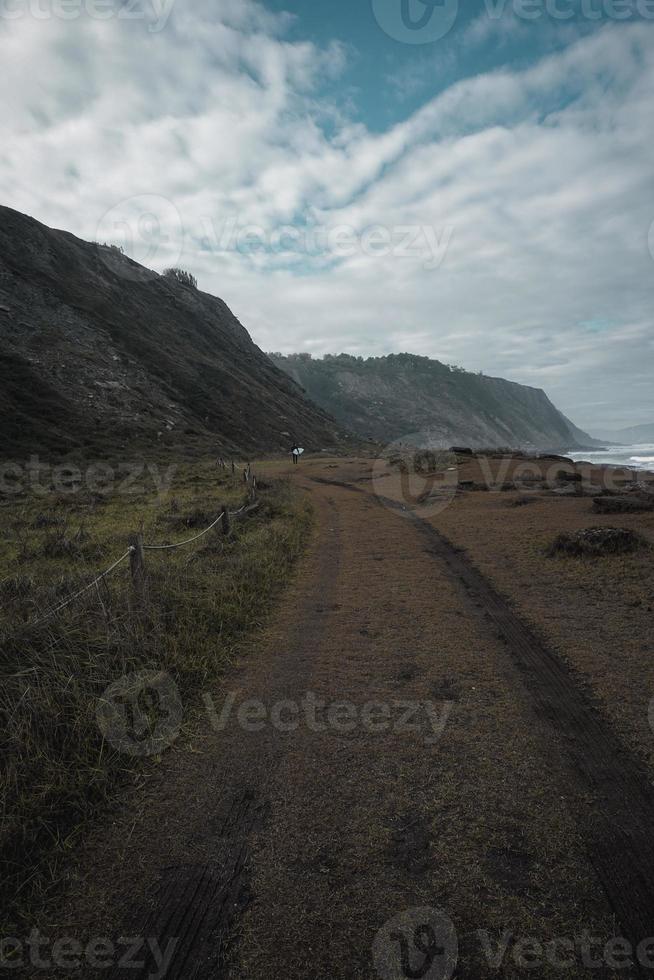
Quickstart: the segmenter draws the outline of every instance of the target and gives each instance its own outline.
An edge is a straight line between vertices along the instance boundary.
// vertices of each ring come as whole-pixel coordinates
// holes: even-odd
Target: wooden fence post
[[[230,531],[230,521],[229,512],[227,504],[221,504],[222,516],[221,522],[222,526],[222,529],[225,536],[229,535]]]
[[[136,533],[129,536],[129,544],[131,548],[130,557],[130,568],[133,586],[137,595],[142,598],[145,592],[146,580],[146,573],[142,534]]]

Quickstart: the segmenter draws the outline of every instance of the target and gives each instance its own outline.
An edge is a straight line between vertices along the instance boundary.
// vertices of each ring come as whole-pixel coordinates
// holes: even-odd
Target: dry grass
[[[83,492],[46,500],[25,496],[0,500],[0,531],[4,545],[0,562],[0,661],[3,679],[0,707],[2,766],[2,827],[0,842],[3,904],[13,922],[57,889],[61,861],[79,838],[89,817],[105,805],[120,784],[138,779],[143,763],[117,751],[104,741],[95,719],[98,700],[107,686],[125,674],[146,669],[166,672],[178,686],[183,702],[208,680],[219,677],[250,630],[259,625],[300,551],[310,518],[306,503],[299,501],[285,481],[276,481],[261,493],[261,508],[236,525],[228,540],[217,531],[180,550],[148,553],[148,597],[140,604],[132,594],[127,564],[52,620],[31,626],[43,612],[86,583],[125,550],[128,532],[141,528],[147,542],[174,541],[187,536],[184,531],[211,523],[224,500],[235,510],[244,500],[243,483],[217,474],[214,465],[199,464],[178,469],[171,497],[145,491],[131,496],[100,498]]]

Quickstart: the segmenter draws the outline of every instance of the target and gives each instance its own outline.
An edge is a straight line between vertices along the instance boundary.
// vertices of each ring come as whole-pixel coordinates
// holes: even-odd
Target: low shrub
[[[525,506],[531,504],[535,502],[537,498],[534,496],[521,495],[516,498],[508,502],[510,507],[518,507]]]
[[[594,527],[573,532],[560,534],[554,541],[548,550],[549,556],[592,557],[601,557],[633,553],[643,548],[649,547],[647,540],[640,535],[630,529],[605,527]]]
[[[181,284],[192,288],[197,289],[197,278],[189,272],[180,268],[175,267],[171,267],[164,270],[163,276],[168,279],[174,280]]]
[[[654,498],[639,497],[635,495],[633,496],[625,496],[615,497],[609,496],[595,497],[593,503],[593,512],[600,514],[633,513],[649,512],[654,511]]]

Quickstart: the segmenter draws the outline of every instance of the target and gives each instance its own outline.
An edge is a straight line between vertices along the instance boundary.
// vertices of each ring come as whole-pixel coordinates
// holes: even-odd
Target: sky
[[[590,433],[654,420],[654,0],[230,0],[0,0],[0,43],[3,83],[0,99],[0,202],[88,240],[120,244],[131,257],[157,270],[176,264],[196,274],[200,288],[224,298],[264,351],[376,355],[408,351],[545,389],[557,406]]]

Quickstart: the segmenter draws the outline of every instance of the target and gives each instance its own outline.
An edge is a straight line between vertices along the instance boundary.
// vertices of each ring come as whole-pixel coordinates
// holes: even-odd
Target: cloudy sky
[[[2,202],[84,238],[120,243],[131,256],[157,269],[176,263],[196,273],[200,287],[225,299],[265,350],[382,354],[407,350],[544,388],[562,410],[589,431],[654,420],[651,377],[654,349],[654,0],[465,0],[366,0],[16,0],[0,0],[0,38],[3,74],[0,120],[0,197]]]

